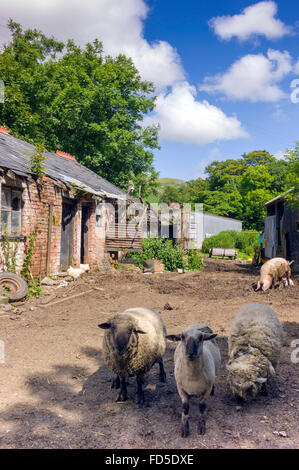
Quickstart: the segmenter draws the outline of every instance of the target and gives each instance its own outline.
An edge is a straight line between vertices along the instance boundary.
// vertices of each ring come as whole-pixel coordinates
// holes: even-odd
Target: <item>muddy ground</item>
[[[48,292],[39,299],[33,299],[18,307],[18,311],[0,311],[0,339],[5,343],[5,362],[0,365],[0,448],[152,448],[169,449],[178,448],[299,448],[298,420],[299,364],[291,361],[292,341],[299,338],[299,276],[292,276],[296,286],[272,290],[266,293],[254,292],[252,285],[258,278],[258,269],[239,261],[207,260],[205,268],[200,272],[182,274],[172,273],[149,275],[115,272],[111,274],[89,273],[66,287],[44,288]],[[158,383],[158,366],[154,366],[146,379],[146,406],[140,410],[135,402],[136,383],[130,378],[128,389],[130,400],[124,404],[116,403],[117,391],[111,389],[111,373],[103,363],[101,351],[103,331],[96,326],[112,314],[128,308],[142,305],[161,311],[169,334],[179,332],[194,322],[206,323],[217,333],[222,355],[222,368],[216,382],[216,396],[210,397],[206,435],[197,435],[198,408],[196,399],[192,399],[190,410],[190,436],[184,439],[180,437],[180,420],[181,406],[173,374],[173,354],[175,343],[168,343],[165,358],[167,384]],[[231,322],[242,304],[254,301],[262,302],[272,307],[277,312],[285,331],[285,341],[276,376],[269,381],[269,396],[260,396],[251,403],[239,405],[232,396],[226,381],[227,339]],[[86,294],[71,299],[67,297],[82,292]],[[50,304],[58,299],[65,299],[63,303]],[[163,309],[168,302],[173,310]]]

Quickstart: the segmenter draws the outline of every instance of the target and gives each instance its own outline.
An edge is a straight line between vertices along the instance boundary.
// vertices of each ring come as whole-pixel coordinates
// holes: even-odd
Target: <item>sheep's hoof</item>
[[[117,402],[123,402],[127,401],[128,397],[127,398],[127,393],[120,393],[116,401]]]
[[[183,426],[182,424],[181,431],[181,437],[183,437],[184,438],[189,436],[189,424],[187,421]]]
[[[198,426],[198,433],[201,435],[205,434],[206,428],[205,421],[199,421]]]

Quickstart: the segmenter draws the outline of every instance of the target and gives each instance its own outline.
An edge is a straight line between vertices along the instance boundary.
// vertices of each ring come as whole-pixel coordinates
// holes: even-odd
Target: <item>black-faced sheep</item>
[[[109,369],[113,371],[117,376],[113,383],[112,387],[121,388],[117,401],[127,401],[127,395],[126,378],[130,376],[136,376],[138,389],[137,394],[138,398],[137,402],[142,405],[144,401],[144,394],[142,386],[144,376],[156,362],[160,367],[160,381],[165,382],[166,375],[164,369],[162,358],[165,352],[166,346],[166,330],[160,314],[151,309],[139,307],[140,308],[132,308],[114,316],[104,323],[97,325],[101,328],[105,329],[103,344],[103,353],[104,361]]]
[[[231,326],[228,344],[229,345],[228,380],[232,391],[235,396],[247,400],[254,398],[261,390],[263,394],[267,393],[265,384],[270,375],[274,375],[276,366],[278,361],[283,340],[283,329],[275,312],[268,306],[258,303],[250,303],[241,307]]]
[[[189,434],[189,398],[194,395],[199,397],[199,405],[200,417],[198,425],[198,430],[199,434],[205,434],[206,410],[206,401],[209,396],[214,393],[214,387],[215,377],[219,368],[221,359],[220,352],[215,339],[216,335],[208,326],[201,324],[192,324],[182,334],[172,335],[167,335],[167,338],[173,341],[179,341],[174,354],[175,370],[175,376],[178,392],[182,401],[183,406],[181,424],[181,436],[186,438]]]

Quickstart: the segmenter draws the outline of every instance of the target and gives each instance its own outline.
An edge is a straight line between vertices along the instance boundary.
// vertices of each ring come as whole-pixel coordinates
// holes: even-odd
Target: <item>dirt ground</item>
[[[183,449],[222,448],[299,448],[298,420],[299,364],[291,361],[292,341],[299,338],[299,276],[292,276],[296,286],[255,293],[251,285],[258,280],[258,269],[239,261],[208,260],[203,271],[183,274],[171,273],[149,275],[133,273],[89,273],[64,288],[45,288],[46,293],[38,299],[32,299],[10,311],[0,310],[0,339],[5,343],[5,362],[0,365],[0,448],[98,448],[113,449],[132,448]],[[135,403],[136,385],[134,377],[128,381],[129,401],[124,404],[116,403],[117,391],[111,388],[111,373],[102,362],[101,345],[104,332],[96,326],[112,314],[137,305],[154,308],[162,314],[168,333],[180,332],[193,322],[207,323],[217,334],[222,356],[222,367],[216,382],[215,396],[209,398],[206,435],[197,435],[198,402],[195,398],[191,400],[190,415],[190,435],[187,439],[180,436],[181,403],[177,393],[173,372],[173,355],[175,344],[168,342],[164,363],[167,375],[167,384],[158,382],[158,366],[154,366],[146,378],[145,405],[141,410]],[[231,322],[242,304],[256,301],[265,303],[276,311],[284,327],[285,340],[276,376],[269,380],[269,393],[267,397],[260,396],[250,403],[240,405],[233,397],[226,381],[227,339]],[[82,291],[84,295],[68,299],[72,295]],[[168,302],[173,310],[163,309]],[[65,299],[62,303],[50,304],[60,299]]]

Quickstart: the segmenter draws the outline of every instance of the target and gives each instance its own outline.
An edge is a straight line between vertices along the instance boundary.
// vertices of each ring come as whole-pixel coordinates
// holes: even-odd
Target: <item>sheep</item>
[[[139,307],[128,309],[123,312],[112,317],[104,323],[97,326],[105,330],[103,345],[103,355],[104,361],[108,368],[116,374],[116,378],[112,384],[112,388],[121,388],[117,401],[127,401],[127,395],[126,378],[130,376],[136,376],[137,384],[137,402],[141,407],[144,403],[144,393],[142,388],[144,375],[150,370],[155,363],[158,363],[160,368],[160,382],[166,382],[166,376],[162,358],[165,352],[166,346],[166,329],[160,314],[148,308]]]
[[[257,284],[256,291],[262,289],[264,292],[274,285],[274,286],[282,280],[284,281],[285,286],[289,285],[293,286],[294,284],[291,278],[291,269],[290,267],[293,261],[289,262],[283,258],[276,257],[269,260],[261,267],[260,275],[260,279]]]
[[[219,369],[221,359],[220,352],[215,338],[217,335],[207,326],[199,323],[190,325],[183,333],[174,335],[167,335],[166,338],[172,341],[180,341],[176,348],[174,355],[175,370],[174,370],[177,387],[183,406],[181,421],[181,436],[186,438],[189,434],[189,398],[194,395],[199,397],[199,406],[200,416],[198,424],[198,434],[205,434],[206,425],[206,400],[209,396],[214,394],[214,387],[215,377]]]
[[[274,375],[280,354],[283,340],[283,329],[275,312],[269,307],[263,304],[257,303],[250,303],[242,306],[232,323],[228,343],[229,347],[228,380],[231,390],[237,399],[245,400],[249,400],[255,397],[261,391],[262,395],[267,395],[266,383],[269,376]]]

